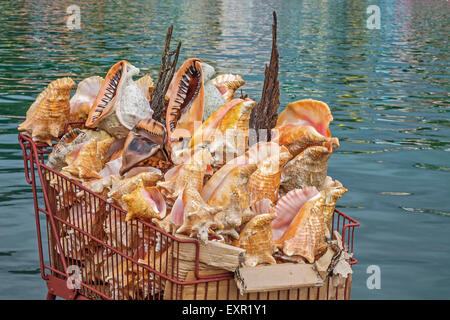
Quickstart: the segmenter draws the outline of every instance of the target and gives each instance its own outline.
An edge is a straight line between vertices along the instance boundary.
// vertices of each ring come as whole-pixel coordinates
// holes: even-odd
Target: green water
[[[174,39],[183,42],[180,61],[195,56],[213,65],[219,73],[232,72],[242,75],[246,82],[243,92],[258,100],[263,81],[264,64],[269,61],[271,40],[271,11],[276,10],[279,18],[280,86],[282,104],[304,98],[315,98],[329,103],[334,116],[330,131],[341,140],[341,146],[329,161],[329,174],[343,183],[350,191],[339,201],[339,208],[362,223],[355,234],[355,255],[359,262],[354,268],[352,299],[450,298],[450,207],[450,178],[449,53],[448,35],[450,30],[448,1],[318,1],[233,1],[74,1],[81,8],[81,30],[69,30],[66,26],[66,9],[71,1],[0,1],[0,116],[0,132],[0,299],[43,299],[47,289],[40,276],[31,189],[25,182],[16,128],[22,120],[10,116],[23,116],[37,94],[51,81],[69,75],[77,82],[91,75],[104,76],[112,64],[124,58],[156,79],[166,29],[170,23],[174,25]],[[366,29],[366,7],[374,2],[381,8],[381,29]],[[381,289],[368,290],[366,268],[375,264],[381,269]]]

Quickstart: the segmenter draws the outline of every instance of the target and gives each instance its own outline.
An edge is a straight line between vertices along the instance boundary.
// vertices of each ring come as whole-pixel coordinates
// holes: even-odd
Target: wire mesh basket
[[[226,300],[235,299],[350,299],[351,275],[347,278],[344,285],[338,286],[333,285],[332,277],[328,277],[322,286],[265,292],[249,293],[241,295],[234,280],[234,274],[226,270],[211,272],[200,261],[200,243],[195,239],[181,238],[170,234],[151,224],[139,219],[125,221],[126,212],[106,199],[45,165],[46,156],[52,151],[51,147],[36,143],[29,137],[20,133],[18,138],[23,154],[26,181],[32,186],[40,263],[40,272],[48,287],[47,299],[53,299],[57,296],[66,299],[135,299],[139,300],[174,299]],[[332,221],[332,229],[340,232],[344,246],[349,253],[353,253],[354,230],[360,223],[336,209]],[[193,256],[187,261],[180,254],[186,244],[194,247]],[[349,264],[356,264],[356,259],[352,258]]]

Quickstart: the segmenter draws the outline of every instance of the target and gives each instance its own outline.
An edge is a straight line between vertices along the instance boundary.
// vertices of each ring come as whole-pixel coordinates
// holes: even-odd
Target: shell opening
[[[106,107],[112,100],[116,95],[118,86],[118,84],[123,73],[123,72],[122,68],[117,71],[117,72],[115,76],[111,78],[105,89],[102,100],[100,101],[104,103],[98,105],[95,110],[97,112],[93,117],[93,121],[96,121]]]
[[[109,112],[112,108],[119,89],[119,85],[124,75],[127,62],[125,61],[121,61],[116,64],[110,69],[102,86],[92,107],[87,121],[85,126],[93,126]]]
[[[198,95],[199,92],[202,85],[201,76],[202,76],[201,71],[196,65],[197,60],[188,68],[182,76],[179,83],[178,90],[176,94],[177,96],[170,115],[172,118],[169,123],[170,130],[174,132],[176,124],[182,115],[191,107],[192,103]]]

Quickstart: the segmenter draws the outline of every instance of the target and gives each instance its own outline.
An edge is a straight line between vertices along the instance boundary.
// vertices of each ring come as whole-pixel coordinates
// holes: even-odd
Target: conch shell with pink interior
[[[182,192],[181,197],[177,199],[172,209],[171,216],[174,224],[180,226],[176,231],[176,233],[190,236],[196,238],[205,243],[207,242],[210,236],[214,234],[214,230],[223,228],[223,225],[214,218],[221,208],[219,207],[211,207],[204,201],[197,189],[190,185],[186,185]]]
[[[295,101],[287,104],[285,109],[280,114],[278,117],[276,127],[278,127],[289,124],[292,124],[296,126],[311,126],[315,128],[318,133],[326,137],[331,137],[329,126],[330,122],[334,120],[328,105],[321,101],[310,99],[305,99],[303,100]]]
[[[104,79],[98,76],[92,76],[81,81],[78,85],[76,91],[74,95],[70,100],[70,121],[86,121],[91,108],[102,86]]]
[[[272,227],[274,234],[275,243],[286,256],[300,256],[310,263],[313,263],[317,257],[324,253],[326,247],[325,238],[330,237],[331,227],[330,222],[330,212],[333,211],[337,201],[347,190],[341,186],[333,187],[324,190],[319,193],[313,188],[292,191],[282,198],[276,210],[278,215],[276,220],[272,223]],[[294,217],[292,214],[299,206],[300,208]]]
[[[140,181],[136,189],[131,193],[123,196],[122,198],[127,204],[128,209],[126,217],[126,222],[134,218],[140,218],[146,220],[151,221],[152,218],[163,219],[166,215],[166,205],[165,201],[163,197],[156,187],[145,187],[142,181]]]

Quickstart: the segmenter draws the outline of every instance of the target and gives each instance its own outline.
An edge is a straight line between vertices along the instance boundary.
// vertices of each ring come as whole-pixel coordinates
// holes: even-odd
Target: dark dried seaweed
[[[170,51],[170,43],[172,35],[173,26],[171,25],[168,29],[166,36],[164,49],[163,51],[158,79],[155,89],[151,94],[151,99],[150,106],[154,112],[152,117],[157,121],[164,123],[165,109],[165,96],[176,70],[177,63],[181,46],[181,42],[178,42],[177,48],[173,51]]]
[[[255,109],[253,109],[250,120],[250,127],[256,129],[256,141],[258,142],[266,139],[270,140],[271,136],[270,130],[275,127],[278,115],[278,110],[280,103],[279,99],[280,95],[278,78],[279,66],[279,55],[277,47],[277,18],[275,10],[273,13],[272,38],[272,46],[271,57],[269,66],[266,65],[265,70],[265,76],[261,99]],[[265,133],[263,129],[267,129],[267,134]]]

